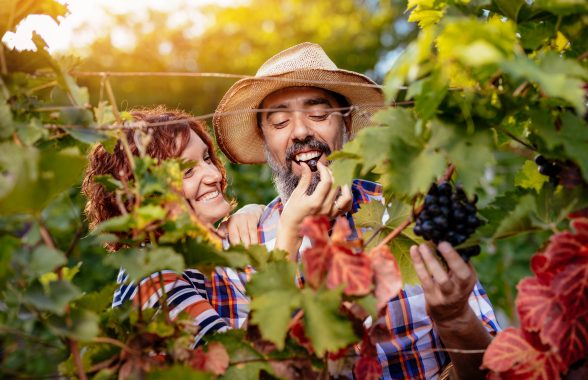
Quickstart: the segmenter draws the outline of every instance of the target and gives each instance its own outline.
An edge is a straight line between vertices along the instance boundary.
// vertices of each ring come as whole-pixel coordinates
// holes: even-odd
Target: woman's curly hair
[[[149,156],[161,160],[179,157],[189,142],[191,128],[207,146],[212,161],[222,175],[221,189],[224,193],[227,183],[225,170],[223,166],[215,152],[211,137],[206,130],[206,125],[203,121],[194,120],[191,115],[179,110],[170,110],[161,105],[153,108],[135,109],[130,112],[135,121],[142,121],[146,123],[146,129],[151,136],[149,144],[145,148],[145,153]],[[89,153],[89,161],[82,184],[82,192],[87,199],[85,210],[90,229],[94,229],[98,224],[108,219],[122,215],[116,200],[115,192],[109,191],[101,184],[94,181],[94,177],[98,175],[110,175],[115,179],[129,182],[132,177],[132,170],[120,139],[116,144],[113,153],[109,153],[102,144],[96,144]],[[135,129],[130,128],[123,130],[133,155],[138,156],[139,150],[135,137]],[[121,245],[116,244],[107,246],[111,249],[118,249]],[[167,123],[163,125],[148,126],[156,123]]]

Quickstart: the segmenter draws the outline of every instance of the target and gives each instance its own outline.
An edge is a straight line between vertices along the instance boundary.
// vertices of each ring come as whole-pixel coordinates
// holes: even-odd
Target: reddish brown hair
[[[207,131],[205,123],[201,121],[193,120],[191,115],[178,110],[170,110],[162,106],[158,107],[132,110],[131,113],[135,121],[145,121],[148,133],[152,135],[150,141],[146,148],[146,155],[161,160],[179,157],[189,142],[190,134],[190,129],[196,133],[207,146],[212,161],[222,175],[221,189],[224,193],[227,182],[224,168],[215,152],[211,137]],[[82,191],[87,199],[85,210],[89,222],[89,226],[92,230],[96,225],[110,218],[121,215],[114,192],[106,190],[103,185],[94,182],[94,175],[111,175],[114,179],[126,181],[132,179],[132,170],[120,140],[116,144],[112,154],[105,149],[102,144],[96,144],[89,153],[89,162],[82,184]],[[139,152],[135,139],[135,129],[130,129],[123,130],[130,147],[132,154],[138,156]],[[115,249],[121,245],[113,245],[108,248]],[[148,126],[158,123],[166,123],[167,124]]]

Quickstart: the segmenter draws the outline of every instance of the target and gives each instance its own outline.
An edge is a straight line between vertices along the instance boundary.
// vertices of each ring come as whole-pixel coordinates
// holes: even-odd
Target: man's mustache
[[[322,153],[326,156],[330,155],[331,151],[329,147],[326,143],[322,142],[311,137],[309,137],[302,141],[294,141],[292,145],[286,150],[286,161],[295,161],[295,156],[301,151],[315,150]]]

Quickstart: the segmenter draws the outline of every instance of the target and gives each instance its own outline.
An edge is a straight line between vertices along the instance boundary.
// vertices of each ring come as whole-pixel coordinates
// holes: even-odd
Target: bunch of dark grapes
[[[454,192],[452,184],[448,182],[444,182],[439,185],[433,184],[425,198],[423,210],[419,214],[416,220],[414,231],[415,234],[433,242],[437,244],[442,241],[446,241],[455,246],[462,244],[483,223],[476,215],[477,209],[475,205],[477,198],[471,201],[469,201],[463,189],[458,185]],[[480,254],[480,246],[475,246],[459,249],[458,252],[463,259],[467,262],[470,257]]]
[[[559,182],[559,175],[561,171],[561,167],[556,161],[552,161],[547,159],[541,155],[539,155],[535,158],[535,162],[538,166],[538,171],[542,174],[548,177],[550,182],[555,186],[557,186]]]

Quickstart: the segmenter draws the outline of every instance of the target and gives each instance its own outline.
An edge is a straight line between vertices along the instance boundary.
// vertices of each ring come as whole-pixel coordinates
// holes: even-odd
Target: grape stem
[[[386,236],[376,247],[376,249],[380,248],[388,244],[413,222],[413,216],[408,218]],[[442,183],[448,181],[452,176],[455,170],[455,166],[452,164],[450,164],[441,178],[437,183]],[[423,208],[423,205],[422,205],[415,209],[414,216],[416,218]]]

